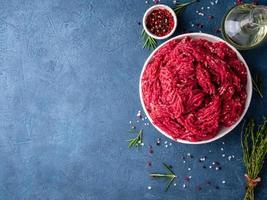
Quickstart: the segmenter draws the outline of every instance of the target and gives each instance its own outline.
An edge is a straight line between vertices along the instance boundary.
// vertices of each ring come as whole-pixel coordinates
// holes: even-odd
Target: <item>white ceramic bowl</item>
[[[155,5],[149,8],[145,13],[143,17],[143,27],[147,34],[152,37],[159,40],[166,39],[172,35],[176,29],[177,25],[177,17],[174,11],[169,7],[165,5],[161,4],[156,4],[158,5]],[[164,36],[162,36],[160,37],[153,34],[147,29],[146,24],[146,19],[149,13],[150,14],[153,10],[157,10],[155,9],[164,9],[168,10],[171,14],[174,20],[174,26],[171,32]]]
[[[186,33],[188,34],[183,34],[175,37],[167,41],[162,44],[156,49],[155,49],[147,59],[144,65],[140,76],[139,85],[139,93],[142,106],[146,115],[155,128],[164,135],[169,138],[173,140],[181,143],[190,144],[203,144],[211,142],[216,140],[224,136],[236,127],[240,122],[244,116],[249,106],[251,100],[252,94],[252,84],[250,71],[244,59],[238,51],[232,46],[220,38],[209,34],[201,33]],[[212,42],[223,42],[227,44],[237,55],[240,61],[243,62],[247,70],[247,86],[246,90],[247,94],[247,97],[244,110],[238,121],[230,127],[222,127],[216,136],[210,139],[202,141],[194,142],[192,142],[184,140],[179,139],[175,140],[165,132],[153,123],[153,121],[149,115],[147,111],[143,101],[142,94],[141,82],[144,71],[148,63],[156,51],[164,45],[169,42],[176,39],[182,39],[187,36],[188,36],[192,38],[201,39],[205,39]]]

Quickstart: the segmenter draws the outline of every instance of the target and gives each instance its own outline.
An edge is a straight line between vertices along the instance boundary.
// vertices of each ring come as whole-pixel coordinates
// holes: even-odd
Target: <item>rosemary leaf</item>
[[[168,183],[165,188],[165,192],[167,192],[169,188],[173,181],[174,181],[175,177],[173,177]]]
[[[164,167],[172,174],[174,174],[174,173],[169,165],[168,165],[164,163],[163,162]]]
[[[190,1],[186,3],[178,3],[175,5],[174,12],[175,12],[177,16],[181,15],[181,14],[186,8],[188,6],[196,2],[197,2],[197,0],[193,0],[191,1]]]
[[[252,79],[253,87],[253,88],[262,99],[263,97],[263,81],[261,77],[257,74],[256,73]]]

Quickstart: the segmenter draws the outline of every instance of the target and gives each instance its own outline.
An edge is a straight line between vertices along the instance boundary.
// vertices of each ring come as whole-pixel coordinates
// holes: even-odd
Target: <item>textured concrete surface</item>
[[[145,5],[145,0],[79,0],[21,1],[0,0],[0,165],[0,200],[144,200],[176,199],[187,200],[241,200],[244,192],[244,169],[242,163],[239,135],[240,126],[222,140],[206,145],[194,146],[175,144],[168,148],[155,146],[155,139],[161,136],[163,141],[167,140],[152,127],[146,128],[144,134],[145,147],[139,150],[135,149],[128,150],[126,140],[132,136],[127,133],[129,120],[134,119],[136,111],[141,109],[138,94],[138,79],[143,64],[149,52],[142,49],[142,43],[139,38],[141,27],[138,23],[142,20],[142,15],[149,5]],[[185,31],[199,31],[191,23],[204,23],[203,32],[216,34],[214,30],[218,27],[224,12],[233,5],[234,0],[220,0],[217,5],[211,6],[209,1],[203,0],[188,9],[180,20]],[[163,193],[164,182],[149,179],[148,172],[162,170],[161,162],[172,164],[178,176],[176,187],[171,187],[169,192]],[[242,53],[253,72],[267,73],[267,45]],[[190,151],[196,158],[202,155],[208,155],[209,160],[219,160],[223,166],[220,172],[202,169],[196,159],[185,164],[181,163],[180,156]],[[248,114],[254,116],[266,115],[266,98],[262,101],[255,95]],[[257,191],[259,200],[267,199],[267,177],[266,173],[262,175],[263,181]],[[209,179],[220,186],[219,191],[211,187],[196,193],[195,186]],[[182,188],[183,176],[188,175],[187,167],[192,167],[192,179],[186,189]],[[226,141],[224,148],[227,156],[233,154],[237,157],[231,162],[221,158],[221,141]],[[210,6],[205,17],[199,17],[195,12],[203,7]],[[147,155],[148,144],[154,145],[154,155]],[[152,160],[152,168],[145,168],[147,160]],[[207,15],[215,15],[214,20],[208,22]],[[171,5],[171,1],[160,0]],[[226,180],[226,184],[222,185],[221,180]],[[151,190],[146,189],[149,185],[153,186]]]

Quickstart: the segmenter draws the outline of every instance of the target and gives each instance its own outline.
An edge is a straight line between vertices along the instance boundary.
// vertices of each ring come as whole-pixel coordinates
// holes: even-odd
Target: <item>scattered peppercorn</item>
[[[197,186],[197,191],[201,191],[203,189],[199,186]]]
[[[148,161],[147,164],[148,167],[151,167],[152,166],[152,162],[150,161]]]
[[[214,18],[214,16],[210,16],[212,15],[208,16],[209,21],[210,20]]]

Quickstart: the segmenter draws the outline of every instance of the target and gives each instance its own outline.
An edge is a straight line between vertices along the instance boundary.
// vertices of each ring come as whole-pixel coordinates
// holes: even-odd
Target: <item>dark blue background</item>
[[[138,93],[138,81],[142,66],[150,52],[143,50],[140,38],[141,27],[138,23],[146,9],[153,4],[151,0],[149,5],[145,4],[145,0],[82,0],[20,1],[0,0],[0,159],[0,200],[7,200],[131,200],[156,199],[241,200],[244,193],[244,170],[240,145],[240,126],[221,140],[205,145],[185,145],[172,142],[172,146],[165,148],[163,142],[168,139],[162,136],[151,126],[145,128],[144,133],[145,146],[139,149],[128,149],[126,140],[133,136],[127,132],[130,120],[135,121],[136,112],[141,109]],[[215,34],[215,29],[219,27],[222,16],[227,9],[233,6],[234,0],[219,0],[218,4],[211,6],[209,0],[203,0],[187,9],[180,20],[186,32],[199,30],[190,23],[204,23],[203,32]],[[267,70],[267,46],[264,45],[256,49],[242,52],[249,65],[252,72],[260,72],[263,77]],[[170,163],[178,176],[176,183],[167,193],[163,193],[164,181],[156,181],[149,178],[148,174],[153,171],[163,171],[162,162]],[[259,117],[266,112],[266,97],[263,101],[254,94],[248,115]],[[222,171],[203,170],[197,160],[202,155],[208,155],[207,163],[217,160],[222,164]],[[259,200],[267,199],[267,173],[262,176],[263,180],[257,191]],[[213,184],[219,185],[220,189],[204,186],[202,191],[197,192],[195,187],[207,180],[211,180]],[[194,159],[183,165],[180,157],[189,152],[194,155]],[[187,188],[183,189],[183,178],[187,175],[193,175]],[[221,157],[223,145],[226,156],[235,155],[235,159],[231,161]],[[204,6],[205,17],[198,16],[195,11],[200,10]],[[155,146],[156,137],[162,137],[162,146]],[[150,143],[154,149],[154,154],[150,155],[147,150]],[[152,167],[145,167],[148,160],[152,161]],[[215,19],[208,21],[207,15],[214,15]],[[160,1],[172,5],[172,1]],[[186,171],[189,166],[193,171]],[[220,182],[226,180],[225,186]],[[210,6],[210,11],[205,7]],[[178,33],[182,32],[180,27]],[[149,185],[152,189],[148,190]]]

